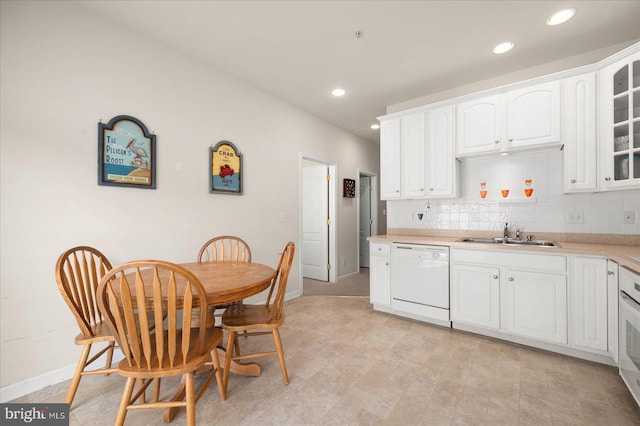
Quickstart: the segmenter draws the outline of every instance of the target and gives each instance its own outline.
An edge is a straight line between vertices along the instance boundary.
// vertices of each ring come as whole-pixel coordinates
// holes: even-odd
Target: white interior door
[[[328,176],[329,172],[327,165],[306,160],[303,164],[302,193],[302,261],[303,277],[324,281],[329,280],[329,186]]]
[[[370,267],[369,256],[369,242],[367,238],[372,235],[371,230],[371,226],[372,222],[371,217],[371,177],[364,175],[360,175],[359,196],[360,207],[359,230],[359,263],[360,267]]]

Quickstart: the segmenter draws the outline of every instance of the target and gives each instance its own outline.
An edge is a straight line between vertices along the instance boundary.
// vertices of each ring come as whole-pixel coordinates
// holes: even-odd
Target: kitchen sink
[[[502,238],[494,237],[496,238],[463,238],[456,241],[459,242],[475,243],[494,244],[502,244],[518,246],[531,246],[554,247],[559,247],[559,244],[549,241],[541,241],[531,240],[533,241],[523,240],[507,239],[507,242]]]

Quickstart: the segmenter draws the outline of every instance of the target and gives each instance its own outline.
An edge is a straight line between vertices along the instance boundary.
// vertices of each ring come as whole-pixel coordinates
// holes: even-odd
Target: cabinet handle
[[[497,279],[500,277],[497,275],[493,275],[493,279]]]
[[[575,184],[577,182],[576,179],[572,179],[569,181],[573,184]]]
[[[605,177],[605,179],[604,180],[608,182],[609,181],[612,179],[609,177]]]
[[[389,266],[389,262],[385,262],[385,265],[388,266]]]
[[[507,141],[512,142],[513,142],[513,138],[511,138]]]
[[[607,274],[610,276],[615,275],[614,271],[607,271]]]
[[[496,141],[493,143],[498,144],[501,142],[499,140],[494,140]]]
[[[420,192],[423,192],[424,190],[424,188],[422,188],[421,187]]]
[[[434,188],[430,188],[430,191],[433,192],[434,190]]]
[[[394,192],[398,193],[401,191],[397,190]]]
[[[514,281],[514,278],[513,277],[509,277],[508,280],[509,281]]]

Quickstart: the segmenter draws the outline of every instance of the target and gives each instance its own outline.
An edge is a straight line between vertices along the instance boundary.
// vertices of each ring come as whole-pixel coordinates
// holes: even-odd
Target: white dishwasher
[[[391,285],[392,307],[397,311],[419,317],[419,319],[443,325],[450,326],[449,307],[449,247],[442,246],[395,243],[392,246],[391,273]]]

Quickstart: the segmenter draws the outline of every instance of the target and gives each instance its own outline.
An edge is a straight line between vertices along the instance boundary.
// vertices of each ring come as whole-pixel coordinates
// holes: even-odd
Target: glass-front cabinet
[[[616,62],[601,70],[601,130],[602,156],[604,163],[602,169],[601,183],[604,190],[609,189],[640,188],[640,52],[637,52],[624,59]]]

